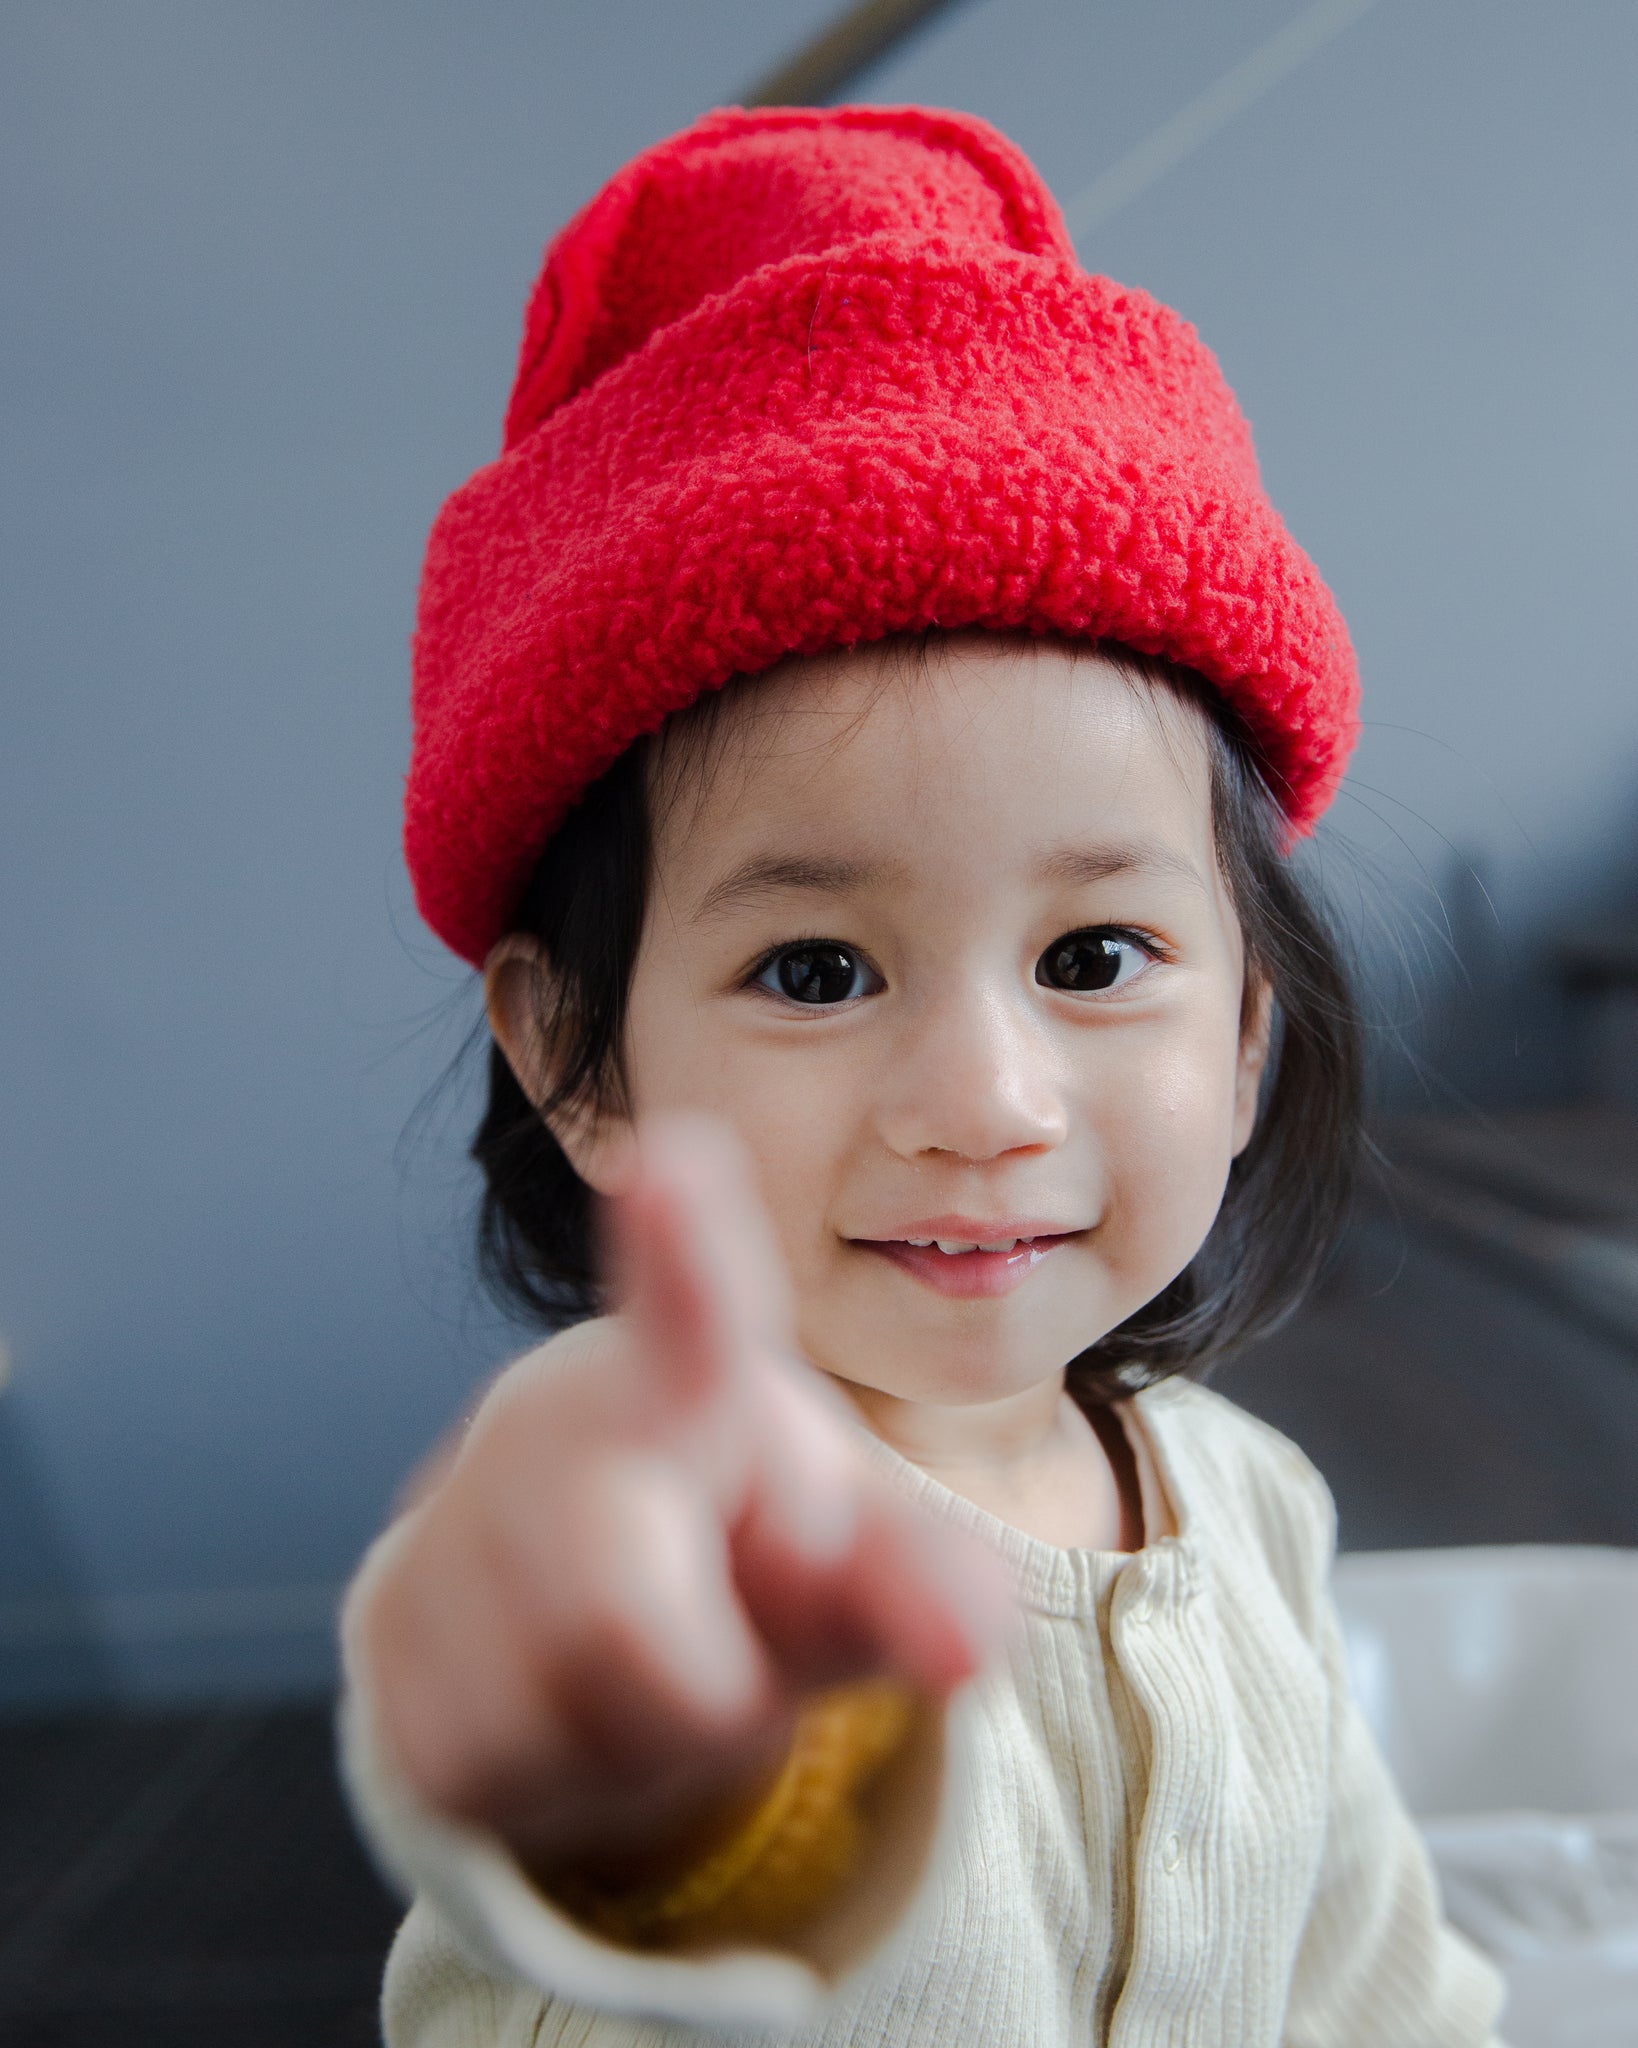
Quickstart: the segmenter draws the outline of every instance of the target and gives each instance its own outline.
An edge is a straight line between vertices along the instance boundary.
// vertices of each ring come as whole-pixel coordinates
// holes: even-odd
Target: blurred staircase
[[[1367,1202],[1401,1210],[1408,1225],[1424,1229],[1455,1252],[1478,1259],[1573,1319],[1638,1352],[1638,1110],[1607,1102],[1489,1117],[1399,1119],[1375,1132],[1388,1169],[1367,1191]]]
[[[1580,1099],[1564,1107],[1384,1119],[1371,1133],[1380,1158],[1364,1183],[1347,1245],[1315,1295],[1286,1327],[1222,1369],[1213,1383],[1293,1437],[1318,1463],[1336,1494],[1343,1548],[1382,1549],[1485,1543],[1582,1543],[1638,1546],[1638,929],[1570,941],[1557,961],[1575,1032]]]

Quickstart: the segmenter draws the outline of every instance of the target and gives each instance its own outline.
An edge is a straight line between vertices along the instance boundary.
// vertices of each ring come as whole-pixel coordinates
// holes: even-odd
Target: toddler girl
[[[385,2024],[393,2046],[768,2038],[808,2043],[1433,2048],[1493,2045],[1500,1980],[1442,1920],[1429,1864],[1351,1698],[1327,1579],[1334,1520],[1325,1486],[1292,1445],[1197,1382],[1206,1364],[1288,1311],[1326,1253],[1341,1214],[1358,1117],[1358,1042],[1335,950],[1283,858],[1335,791],[1354,732],[1354,660],[1334,604],[1262,495],[1248,432],[1209,354],[1164,307],[1079,270],[1052,200],[1024,158],[981,121],[919,108],[720,113],[632,163],[554,243],[531,306],[503,455],[453,496],[434,531],[423,589],[406,843],[424,914],[484,974],[495,1043],[480,1158],[489,1271],[560,1333],[505,1374],[367,1562],[348,1603],[345,1748],[355,1799],[385,1862],[417,1896],[389,1966]]]

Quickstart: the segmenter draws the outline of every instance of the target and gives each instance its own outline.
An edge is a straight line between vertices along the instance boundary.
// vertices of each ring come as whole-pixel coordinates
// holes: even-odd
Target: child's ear
[[[549,970],[538,942],[525,934],[513,933],[502,937],[489,952],[484,967],[486,1007],[489,1026],[522,1089],[536,1105],[548,1098],[552,1085],[551,1061],[541,1024],[543,986]]]
[[[1267,978],[1259,977],[1248,990],[1243,1010],[1236,1077],[1232,1150],[1237,1157],[1249,1142],[1256,1123],[1260,1089],[1269,1056],[1273,1019],[1273,989]]]
[[[497,942],[487,957],[484,970],[487,1015],[491,1031],[525,1094],[537,1107],[549,1101],[556,1082],[555,1057],[543,1021],[549,1016],[550,966],[538,941],[526,934],[512,932]],[[577,1175],[598,1194],[611,1194],[624,1182],[633,1137],[628,1117],[583,1104],[554,1107],[542,1115]]]

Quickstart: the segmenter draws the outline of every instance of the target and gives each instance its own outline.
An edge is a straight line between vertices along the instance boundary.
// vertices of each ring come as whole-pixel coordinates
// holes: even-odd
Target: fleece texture
[[[505,929],[539,854],[571,805],[634,741],[710,689],[787,657],[928,628],[989,628],[1113,640],[1187,665],[1220,689],[1259,746],[1294,836],[1310,830],[1337,788],[1357,730],[1355,657],[1335,601],[1262,492],[1250,431],[1214,359],[1187,322],[1145,294],[1081,270],[1056,203],[1023,154],[982,120],[923,107],[723,110],[633,160],[554,240],[532,298],[500,456],[450,496],[428,543],[414,651],[414,745],[406,799],[406,850],[422,913],[455,952],[477,964]]]

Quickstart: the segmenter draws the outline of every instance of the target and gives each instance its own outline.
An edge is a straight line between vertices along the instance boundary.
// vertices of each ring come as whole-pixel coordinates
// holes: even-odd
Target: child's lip
[[[920,1240],[992,1244],[1010,1239],[1058,1237],[1077,1233],[1079,1226],[1037,1218],[981,1219],[950,1213],[906,1223],[892,1231],[861,1238],[855,1241],[880,1244]]]
[[[936,1237],[920,1245],[909,1241],[910,1237],[923,1238],[928,1234],[919,1227],[904,1238],[854,1240],[864,1249],[882,1256],[938,1294],[960,1298],[989,1298],[1009,1293],[1019,1286],[1061,1245],[1081,1233],[1070,1231],[1016,1231],[985,1224],[983,1229],[994,1234],[981,1239],[951,1231],[939,1231],[945,1242],[999,1244],[1014,1240],[1006,1251],[976,1249],[951,1253],[941,1250]]]

